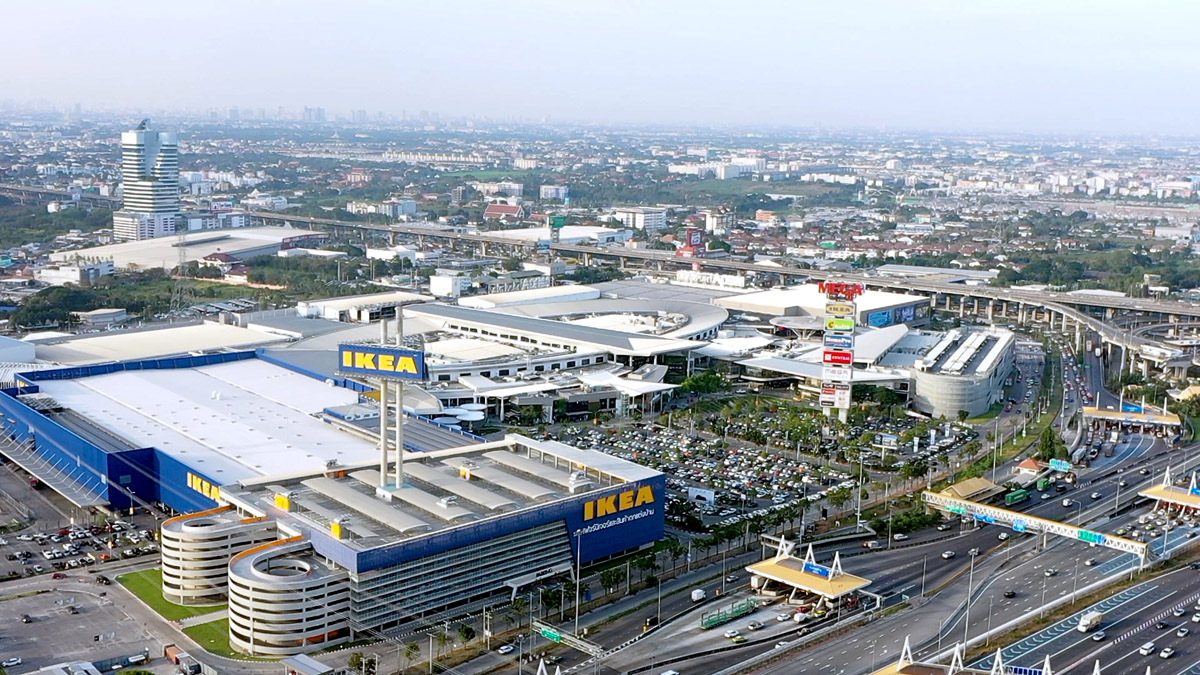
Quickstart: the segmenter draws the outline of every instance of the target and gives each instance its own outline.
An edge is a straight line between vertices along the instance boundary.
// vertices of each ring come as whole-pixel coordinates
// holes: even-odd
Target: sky
[[[194,111],[323,106],[330,118],[357,109],[390,113],[429,111],[446,115],[620,124],[765,126],[1164,135],[1197,135],[1200,4],[1191,0],[1127,1],[1091,0],[724,0],[429,0],[283,1],[3,0],[0,34],[0,101],[135,110],[188,109]]]

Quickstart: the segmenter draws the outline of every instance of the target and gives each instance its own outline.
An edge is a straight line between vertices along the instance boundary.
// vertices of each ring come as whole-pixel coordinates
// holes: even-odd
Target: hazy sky
[[[754,1],[586,0],[268,1],[0,0],[0,100],[130,108],[228,109],[324,106],[330,117],[358,108],[389,112],[428,110],[454,115],[547,117],[562,121],[686,123],[1094,132],[1195,135],[1200,103],[1200,3],[1193,0],[1128,2],[1047,0]]]

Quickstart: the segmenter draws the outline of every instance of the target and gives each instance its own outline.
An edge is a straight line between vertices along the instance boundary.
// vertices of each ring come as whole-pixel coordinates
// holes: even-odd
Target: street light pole
[[[964,623],[964,637],[963,642],[966,643],[969,632],[970,613],[972,597],[973,573],[974,564],[976,556],[970,556],[969,578],[968,587],[968,593]]]
[[[922,578],[921,585],[921,596],[924,596],[926,587],[926,577],[927,563],[928,553],[923,556]]]

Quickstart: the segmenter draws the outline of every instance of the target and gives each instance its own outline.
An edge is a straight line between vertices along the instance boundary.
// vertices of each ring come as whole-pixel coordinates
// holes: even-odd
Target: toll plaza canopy
[[[836,554],[832,566],[816,565],[811,543],[804,559],[790,555],[792,548],[784,543],[775,557],[750,565],[745,568],[749,573],[780,583],[798,590],[816,594],[829,599],[836,599],[866,587],[872,582],[868,579],[845,573],[841,570],[840,554]]]
[[[1182,422],[1178,415],[1169,412],[1165,413],[1132,412],[1101,409],[1093,406],[1086,406],[1081,409],[1084,418],[1127,424],[1157,426],[1180,426]]]
[[[1200,490],[1197,486],[1197,476],[1193,471],[1188,487],[1179,487],[1174,485],[1171,476],[1170,468],[1168,467],[1165,472],[1163,482],[1139,492],[1139,495],[1159,501],[1188,508],[1200,509]]]

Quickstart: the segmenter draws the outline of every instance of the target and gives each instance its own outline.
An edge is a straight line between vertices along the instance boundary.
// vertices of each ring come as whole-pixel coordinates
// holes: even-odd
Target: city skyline
[[[12,36],[0,52],[24,67],[0,76],[5,101],[110,108],[213,110],[324,107],[332,117],[356,110],[415,115],[424,109],[453,117],[515,118],[584,123],[711,125],[1190,135],[1188,113],[1200,100],[1183,82],[1196,63],[1187,17],[1198,9],[1174,3],[1132,8],[1115,3],[1013,3],[971,6],[932,1],[891,5],[871,2],[847,8],[765,2],[735,7],[713,3],[569,4],[528,1],[497,6],[395,8],[368,2],[361,12],[315,15],[300,6],[215,4],[199,20],[185,8],[126,2],[117,7],[70,3],[50,11],[32,6],[8,10],[19,24],[33,27]],[[148,33],[166,26],[174,37],[170,42],[104,40],[106,32]],[[394,26],[394,32],[377,38],[366,25]],[[114,64],[134,62],[137,68],[114,69]]]

